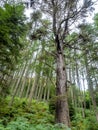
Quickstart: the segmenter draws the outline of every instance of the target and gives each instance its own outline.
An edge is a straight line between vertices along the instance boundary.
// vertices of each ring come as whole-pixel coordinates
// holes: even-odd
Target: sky
[[[94,14],[98,13],[98,0],[92,0],[97,2],[96,3],[94,6],[95,10],[94,9],[93,13],[90,13],[87,18],[87,22],[92,23],[93,21]],[[28,18],[30,18],[30,14],[33,12],[32,9],[33,8],[28,8],[30,9],[26,9],[25,13]]]
[[[93,18],[96,13],[98,13],[98,0],[94,6],[95,9],[93,13],[88,16],[87,21],[88,22],[92,23],[93,22]]]

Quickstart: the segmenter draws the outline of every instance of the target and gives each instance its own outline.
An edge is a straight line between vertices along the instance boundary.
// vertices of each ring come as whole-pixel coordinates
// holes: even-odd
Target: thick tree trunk
[[[62,123],[68,126],[70,126],[69,111],[67,97],[67,90],[66,75],[65,66],[64,62],[64,58],[63,53],[61,53],[57,51],[57,68],[56,72],[57,70],[56,83],[56,97],[57,95],[56,102],[56,123]]]

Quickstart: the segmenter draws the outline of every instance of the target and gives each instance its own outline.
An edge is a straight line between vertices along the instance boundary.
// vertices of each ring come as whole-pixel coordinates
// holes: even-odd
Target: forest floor
[[[39,101],[33,100],[31,105],[29,108],[26,99],[23,99],[15,98],[13,105],[14,106],[9,107],[8,104],[10,100],[10,97],[8,97],[5,99],[0,101],[0,130],[98,130],[98,124],[96,122],[94,116],[93,119],[89,118],[88,117],[89,121],[87,119],[85,120],[78,115],[72,122],[71,120],[72,128],[73,129],[68,128],[65,126],[61,124],[55,124],[54,120],[54,114],[51,114],[51,110],[49,108],[49,104],[46,102]],[[91,128],[89,127],[90,125],[92,126]],[[89,115],[89,112],[88,113]]]

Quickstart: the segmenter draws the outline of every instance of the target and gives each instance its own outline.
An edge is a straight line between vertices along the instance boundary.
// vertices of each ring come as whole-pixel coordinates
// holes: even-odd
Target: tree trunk
[[[47,100],[47,92],[48,88],[47,90],[48,85],[47,87],[48,81],[48,76],[47,79],[46,78],[44,88],[43,99],[44,101]]]
[[[90,72],[89,74],[90,70],[89,72],[89,66],[88,61],[86,53],[84,59],[85,57],[85,64],[87,76],[87,79],[88,87],[91,98],[94,110],[97,122],[98,122],[98,115],[97,104],[96,104],[94,92],[92,80],[90,76]]]
[[[32,73],[32,75],[29,79],[26,92],[25,98],[27,99],[29,95],[31,83],[32,80],[31,79],[33,75]]]
[[[24,73],[25,75],[24,74],[22,85],[19,93],[19,97],[22,98],[25,87],[26,86],[27,78],[29,74],[29,67],[31,62],[31,60],[28,64],[26,69]]]
[[[81,90],[83,90],[81,88],[81,84],[79,76],[79,71],[78,73],[79,68],[78,64],[76,59],[75,58],[76,62],[76,76],[77,80],[76,78],[77,82],[77,85],[79,89],[79,93],[80,99],[78,103],[79,103],[79,107],[81,108],[80,111],[84,119],[85,117],[85,112],[82,101],[83,97]]]
[[[68,126],[70,126],[69,111],[67,97],[67,87],[66,78],[66,74],[64,61],[63,50],[61,53],[57,51],[57,63],[56,74],[57,72],[56,79],[56,97],[57,95],[56,104],[56,123],[62,123]]]
[[[20,98],[22,98],[23,92],[25,88],[27,78],[26,80],[26,78],[25,76],[22,82],[22,85],[19,93],[18,93]]]
[[[28,100],[28,106],[30,107],[34,93],[35,88],[36,88],[39,81],[40,75],[41,74],[36,73],[35,76],[34,82],[32,86],[30,94]]]
[[[41,79],[38,90],[37,95],[37,99],[40,100],[41,100],[43,90],[44,78],[41,77]]]
[[[21,81],[26,68],[27,62],[26,60],[26,62],[23,69],[21,74],[14,89],[14,91],[12,95],[12,97],[9,103],[9,106],[12,106],[14,99],[15,95],[16,96],[19,86],[19,85]]]

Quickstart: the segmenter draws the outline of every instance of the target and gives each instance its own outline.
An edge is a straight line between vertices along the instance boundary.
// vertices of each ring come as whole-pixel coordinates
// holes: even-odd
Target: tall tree
[[[55,51],[56,53],[56,94],[57,98],[56,103],[56,122],[58,123],[62,123],[68,125],[66,126],[70,126],[69,112],[67,100],[67,81],[66,68],[64,59],[64,43],[66,47],[65,38],[68,35],[69,27],[77,18],[86,12],[88,7],[91,5],[91,1],[87,0],[82,1],[82,3],[81,5],[79,0],[73,0],[75,1],[69,0],[61,0],[63,1],[55,0],[42,0],[40,8],[44,13],[47,12],[49,17],[52,21],[52,29],[51,27],[52,32],[51,32],[54,36],[54,41],[56,49]],[[40,4],[40,1],[39,2]],[[38,7],[37,8],[38,10]]]

